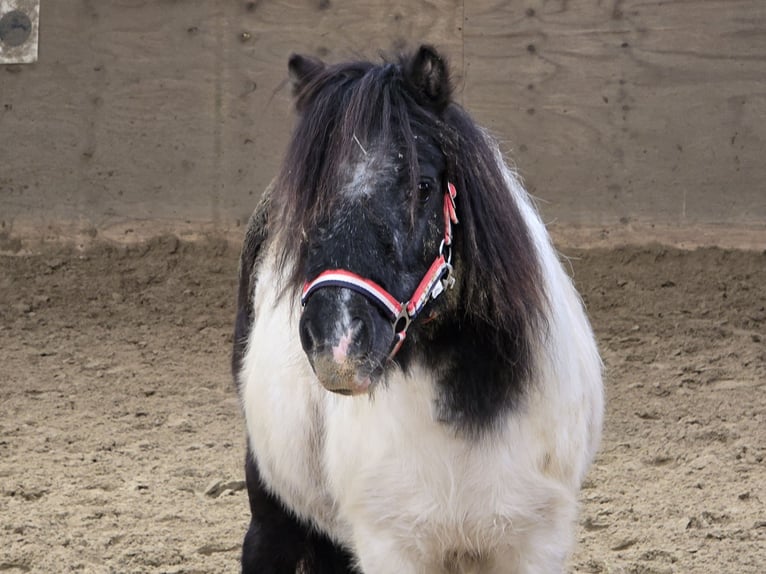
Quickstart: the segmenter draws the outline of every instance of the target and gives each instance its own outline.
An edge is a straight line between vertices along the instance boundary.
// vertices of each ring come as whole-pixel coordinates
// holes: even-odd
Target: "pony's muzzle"
[[[299,323],[299,331],[302,347],[320,383],[329,391],[347,395],[363,394],[369,392],[376,378],[380,375],[386,356],[386,351],[391,341],[391,328],[374,308],[370,308],[369,303],[355,293],[352,298],[339,296],[340,289],[327,289],[313,295],[306,305]]]

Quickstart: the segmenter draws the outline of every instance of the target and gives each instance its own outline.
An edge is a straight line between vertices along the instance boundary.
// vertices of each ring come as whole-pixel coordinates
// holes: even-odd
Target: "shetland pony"
[[[281,171],[252,216],[242,250],[232,366],[245,414],[248,439],[246,475],[252,519],[241,551],[243,573],[354,572],[367,574],[466,573],[561,573],[571,548],[576,520],[578,491],[599,443],[603,405],[600,358],[581,301],[557,258],[541,220],[514,172],[505,163],[496,142],[454,101],[446,61],[432,48],[424,45],[414,53],[378,64],[360,61],[331,65],[297,54],[288,60],[298,118]]]

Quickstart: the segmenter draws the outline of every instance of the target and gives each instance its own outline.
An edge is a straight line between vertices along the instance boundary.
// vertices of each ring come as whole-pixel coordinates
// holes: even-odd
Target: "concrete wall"
[[[38,64],[0,66],[0,237],[125,236],[183,229],[226,232],[244,221],[277,168],[291,126],[289,93],[284,83],[286,59],[295,50],[334,61],[356,55],[375,57],[379,50],[429,41],[450,55],[461,103],[500,137],[515,160],[530,190],[539,198],[545,219],[566,226],[655,229],[694,226],[753,230],[766,243],[766,4],[763,0],[697,0],[658,2],[639,0],[290,0],[42,0]]]

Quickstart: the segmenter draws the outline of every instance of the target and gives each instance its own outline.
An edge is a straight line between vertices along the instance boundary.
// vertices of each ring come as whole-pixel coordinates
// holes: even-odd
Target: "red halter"
[[[405,339],[408,328],[429,301],[436,298],[447,289],[453,287],[455,281],[452,275],[451,255],[452,235],[452,225],[458,223],[455,206],[456,188],[452,183],[448,183],[444,196],[444,236],[437,256],[408,301],[400,302],[387,291],[376,283],[347,270],[339,269],[328,270],[321,273],[312,281],[305,283],[301,298],[301,305],[305,306],[309,297],[318,289],[329,287],[340,287],[349,289],[361,294],[377,305],[386,315],[393,325],[394,342],[388,358],[392,359],[401,347]]]

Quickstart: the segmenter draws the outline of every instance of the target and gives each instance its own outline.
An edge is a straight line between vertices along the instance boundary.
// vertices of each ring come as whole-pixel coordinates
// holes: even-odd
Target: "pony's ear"
[[[406,66],[405,71],[408,80],[414,89],[416,97],[421,104],[433,107],[438,113],[443,111],[449,104],[452,92],[447,65],[445,60],[432,46],[422,45]]]
[[[299,94],[306,85],[319,73],[324,69],[325,65],[322,61],[314,58],[298,54],[292,54],[289,59],[288,64],[288,68],[289,76],[292,87],[292,92],[294,96]]]

